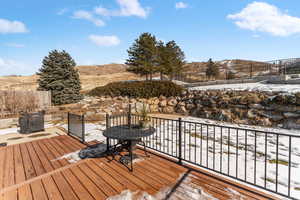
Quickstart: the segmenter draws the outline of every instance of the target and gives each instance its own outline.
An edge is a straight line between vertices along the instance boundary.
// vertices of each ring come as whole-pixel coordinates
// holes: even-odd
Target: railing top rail
[[[78,116],[84,116],[84,114],[81,114],[68,112],[69,115]]]
[[[283,133],[261,130],[248,128],[238,127],[231,126],[225,125],[220,125],[205,123],[200,122],[196,122],[184,120],[180,121],[183,123],[192,123],[205,126],[210,126],[226,128],[230,129],[234,129],[243,131],[247,131],[252,132],[261,133],[273,135],[286,136],[290,136],[298,138],[300,138],[300,132],[299,130],[299,135],[292,133]],[[151,118],[154,118],[163,120],[167,120],[179,122],[179,120],[177,119],[171,119],[156,117],[152,117],[151,115]],[[133,114],[131,115],[140,116],[137,114]]]
[[[225,125],[219,125],[204,123],[198,122],[194,122],[182,120],[183,123],[193,123],[202,125],[207,126],[212,126],[225,128],[241,130],[245,131],[249,131],[250,133],[250,131],[258,133],[263,133],[268,134],[279,135],[288,136],[299,137],[300,139],[300,132],[299,130],[299,135],[295,134],[281,133],[269,131],[264,131],[256,129],[252,129],[248,128],[237,127]]]

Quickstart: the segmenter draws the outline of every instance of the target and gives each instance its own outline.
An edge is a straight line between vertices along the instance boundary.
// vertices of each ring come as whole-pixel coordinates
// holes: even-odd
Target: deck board
[[[52,199],[63,200],[74,199],[80,200],[105,199],[111,196],[118,195],[124,191],[129,190],[139,195],[144,192],[154,196],[158,195],[167,197],[171,200],[193,199],[193,192],[198,192],[211,195],[213,197],[221,200],[232,199],[270,199],[268,195],[262,196],[262,192],[250,191],[243,188],[247,187],[240,184],[233,185],[221,179],[190,167],[182,166],[150,151],[150,157],[145,157],[143,151],[136,149],[136,153],[144,157],[139,161],[134,164],[134,171],[130,172],[127,168],[115,160],[111,160],[107,158],[86,159],[73,164],[61,156],[76,151],[87,146],[66,135],[46,139],[38,140],[26,143],[8,146],[0,149],[0,200],[4,199],[21,200],[35,200]],[[229,189],[237,191],[237,194],[231,193]]]
[[[32,195],[35,200],[48,200],[48,198],[45,190],[43,186],[43,184],[41,180],[36,180],[34,181],[30,184],[32,192]]]
[[[49,177],[46,177],[42,179],[42,182],[45,187],[45,190],[48,198],[51,199],[59,200],[63,200],[63,198],[53,179],[50,175]]]
[[[4,165],[6,158],[6,154],[7,156],[6,152],[6,148],[1,148],[0,151],[0,161],[1,159],[0,166],[0,191],[3,187],[4,175],[4,169],[3,171],[4,167]]]
[[[3,168],[4,174],[4,178],[3,187],[7,187],[14,184],[15,183],[14,178],[14,169],[13,150],[13,146],[9,146],[8,148],[7,146],[7,155],[11,155],[10,156],[6,156],[6,159],[4,165],[4,170]]]
[[[68,169],[62,172],[65,178],[68,182],[72,188],[74,192],[75,192],[79,199],[91,200],[94,199],[91,195],[86,189],[84,186],[72,172],[70,169]]]

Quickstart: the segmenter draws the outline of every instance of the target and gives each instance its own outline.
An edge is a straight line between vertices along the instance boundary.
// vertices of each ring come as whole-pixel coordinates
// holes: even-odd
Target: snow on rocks
[[[291,93],[295,93],[300,92],[300,85],[298,84],[266,84],[259,82],[257,83],[253,83],[233,84],[215,85],[203,86],[190,88],[190,90],[230,90],[249,91],[259,91],[274,92]]]

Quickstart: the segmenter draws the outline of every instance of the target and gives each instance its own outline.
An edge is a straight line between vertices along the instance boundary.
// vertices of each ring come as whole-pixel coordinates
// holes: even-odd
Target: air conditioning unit
[[[45,112],[43,111],[39,111],[41,112],[29,113],[22,113],[20,117],[19,118],[20,133],[25,134],[27,134],[35,132],[44,131],[44,118]]]

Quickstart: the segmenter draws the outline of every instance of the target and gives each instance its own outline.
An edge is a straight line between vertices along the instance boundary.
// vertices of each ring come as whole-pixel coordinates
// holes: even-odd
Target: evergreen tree
[[[82,99],[82,95],[80,93],[81,85],[78,72],[75,68],[76,64],[70,55],[65,51],[60,51],[54,50],[48,53],[50,54],[44,58],[42,62],[42,66],[37,74],[40,76],[38,80],[39,85],[38,90],[47,91],[51,91],[52,97],[52,102],[54,105],[58,105],[78,102],[78,101]]]
[[[160,41],[157,46],[158,50],[158,70],[160,73],[162,79],[162,74],[167,75],[172,79],[174,75],[178,75],[182,72],[183,66],[185,63],[184,58],[185,60],[185,56],[184,53],[176,43],[175,41],[169,41],[165,46],[164,43]]]
[[[150,80],[152,80],[152,75],[157,72],[157,42],[155,36],[150,34],[151,33],[144,33],[140,35],[138,39],[136,39],[132,46],[129,48],[128,53],[129,58],[126,60],[126,64],[130,66],[128,70],[129,71],[138,74],[142,76],[146,76],[147,80],[150,76]]]
[[[207,64],[206,73],[206,75],[209,79],[213,77],[216,78],[219,76],[219,69],[218,65],[213,62],[211,58],[210,58]]]

